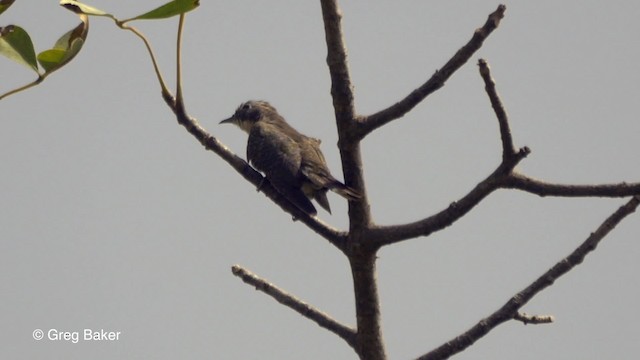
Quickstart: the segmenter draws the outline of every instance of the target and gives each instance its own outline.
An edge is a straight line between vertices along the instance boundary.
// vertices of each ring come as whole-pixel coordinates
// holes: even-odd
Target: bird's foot
[[[260,192],[261,190],[264,185],[266,177],[263,177],[258,185],[256,189],[256,192]]]

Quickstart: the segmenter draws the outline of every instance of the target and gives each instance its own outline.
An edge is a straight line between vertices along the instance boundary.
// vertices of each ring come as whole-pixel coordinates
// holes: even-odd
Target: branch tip
[[[491,75],[490,68],[486,60],[484,59],[478,59],[479,72],[485,84],[485,89],[490,100],[493,109],[499,124],[501,138],[503,151],[503,162],[520,159],[526,155],[521,152],[517,152],[514,146],[507,113],[501,100],[497,92],[495,82]]]
[[[545,324],[552,323],[556,320],[553,315],[530,315],[523,313],[518,312],[514,315],[513,319],[521,322],[525,325],[530,324]]]
[[[231,269],[233,274],[233,275],[238,276],[243,270],[243,268],[241,266],[237,265],[233,265]]]

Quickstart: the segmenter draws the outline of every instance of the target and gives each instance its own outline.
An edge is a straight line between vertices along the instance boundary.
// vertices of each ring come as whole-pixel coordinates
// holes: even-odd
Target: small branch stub
[[[554,322],[555,320],[554,316],[550,315],[529,315],[525,313],[520,313],[520,312],[513,316],[513,319],[521,322],[526,325],[529,324],[546,324]]]

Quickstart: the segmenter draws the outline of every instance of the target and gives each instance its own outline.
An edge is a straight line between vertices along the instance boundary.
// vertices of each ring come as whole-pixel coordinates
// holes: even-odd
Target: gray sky
[[[206,152],[175,120],[163,101],[141,41],[104,19],[92,18],[87,45],[72,63],[33,89],[0,102],[0,290],[0,359],[78,358],[229,359],[355,359],[345,342],[231,276],[230,266],[239,263],[349,325],[355,323],[350,273],[346,259],[339,251],[281,211],[211,152]],[[534,152],[517,168],[526,174],[558,183],[640,182],[638,100],[640,79],[637,63],[640,6],[631,1],[506,1],[507,16],[485,46],[439,91],[405,117],[375,132],[363,142],[364,169],[374,218],[380,224],[404,223],[428,216],[462,196],[494,169],[500,161],[499,131],[475,63],[480,56],[487,59],[509,113],[516,146],[529,146]],[[439,345],[486,317],[584,240],[624,199],[545,199],[517,191],[497,191],[450,229],[381,250],[378,271],[386,348],[391,359],[411,359]],[[319,1],[206,1],[187,18],[184,53],[184,85],[188,112],[243,158],[247,136],[235,127],[216,126],[245,99],[268,99],[298,129],[321,140],[331,170],[341,178]],[[527,326],[513,322],[502,325],[456,359],[572,359],[633,358],[638,351],[640,222],[634,214],[613,231],[588,260],[522,309],[529,314],[553,314],[558,321],[551,325]],[[498,1],[343,1],[344,27],[359,114],[368,114],[392,104],[422,83],[471,37]],[[41,52],[78,21],[54,1],[21,0],[0,17],[0,25],[15,23],[27,29]],[[168,80],[173,84],[175,21],[137,24],[150,36]],[[84,328],[121,332],[120,339],[108,342],[33,340],[34,329],[82,332]],[[3,58],[0,62],[0,93],[34,79],[30,71]],[[95,0],[91,4],[125,18],[162,3]],[[321,218],[337,227],[346,228],[346,201],[330,194],[334,215],[320,213]]]

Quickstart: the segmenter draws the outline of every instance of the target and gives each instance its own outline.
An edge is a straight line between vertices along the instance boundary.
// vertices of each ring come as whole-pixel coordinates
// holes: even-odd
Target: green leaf
[[[171,17],[191,11],[199,6],[199,0],[174,0],[148,12],[126,20],[122,21],[122,24],[133,20],[141,20],[162,19]]]
[[[60,37],[56,42],[52,49],[46,50],[37,55],[38,61],[46,71],[46,73],[50,73],[60,68],[73,59],[80,52],[88,33],[88,18],[84,13],[80,16],[82,21],[78,26],[77,26]]]
[[[10,59],[26,66],[38,73],[38,67],[33,44],[30,37],[26,31],[18,26],[10,25],[0,29],[0,53]]]
[[[6,10],[13,4],[15,0],[0,0],[0,14],[4,12]]]
[[[60,68],[71,60],[80,50],[84,42],[83,39],[78,38],[73,41],[70,46],[68,50],[56,49],[51,49],[41,52],[38,56],[38,60],[47,73],[50,73]]]
[[[77,1],[71,0],[61,0],[60,5],[73,12],[77,14],[82,14],[96,16],[104,16],[113,18],[113,15],[112,15],[94,7],[83,4]]]
[[[49,49],[51,50],[46,50],[38,54],[37,60],[47,72],[55,70],[62,61],[66,52],[64,50],[56,49]]]

